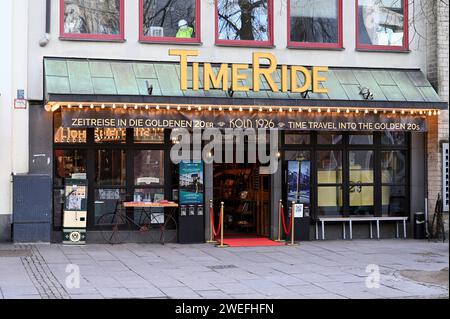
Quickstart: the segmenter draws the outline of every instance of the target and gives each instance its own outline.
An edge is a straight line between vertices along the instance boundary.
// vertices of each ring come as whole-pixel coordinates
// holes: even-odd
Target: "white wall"
[[[12,209],[11,204],[12,194],[11,173],[26,173],[28,170],[28,110],[14,109],[14,99],[16,96],[17,89],[25,89],[25,98],[27,98],[27,71],[28,73],[27,60],[28,56],[27,49],[28,40],[27,35],[28,30],[27,26],[28,0],[3,0],[0,6],[0,27],[2,39],[2,48],[0,52],[0,141],[1,148],[0,165],[0,215],[11,214]]]
[[[44,48],[39,47],[38,42],[45,30],[45,0],[32,0],[29,6],[30,18],[29,25],[29,91],[31,99],[42,99],[43,76],[42,67],[43,56],[106,58],[137,60],[151,60],[170,61],[176,58],[168,56],[168,49],[178,47],[187,49],[192,48],[201,50],[197,61],[232,62],[250,62],[252,51],[266,51],[274,53],[278,59],[279,63],[288,64],[366,67],[417,68],[425,68],[425,50],[417,50],[422,44],[412,28],[410,28],[410,38],[414,40],[410,45],[411,53],[391,53],[359,52],[355,51],[355,0],[344,0],[344,50],[340,51],[286,49],[287,39],[287,33],[286,0],[275,0],[274,15],[275,48],[243,48],[214,46],[214,0],[201,0],[201,32],[202,46],[182,45],[140,44],[138,40],[139,32],[138,20],[139,16],[138,0],[125,0],[125,43],[110,43],[78,41],[59,41],[59,0],[52,0],[51,42]],[[422,26],[418,25],[419,31]]]

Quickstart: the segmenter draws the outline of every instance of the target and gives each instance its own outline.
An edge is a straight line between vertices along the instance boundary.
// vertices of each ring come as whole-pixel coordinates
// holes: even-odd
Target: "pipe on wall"
[[[46,11],[45,32],[43,37],[39,40],[39,44],[41,47],[45,47],[49,42],[50,40],[51,20],[51,0],[46,0],[45,11],[46,9]]]

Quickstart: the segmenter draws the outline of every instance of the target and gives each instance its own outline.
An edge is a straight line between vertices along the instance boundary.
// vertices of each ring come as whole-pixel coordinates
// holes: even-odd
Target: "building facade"
[[[45,0],[27,1],[8,1],[1,22],[10,27],[9,40],[12,49],[2,61],[12,81],[2,82],[2,105],[13,105],[18,91],[24,89],[27,109],[2,107],[3,138],[12,157],[3,157],[1,214],[2,238],[10,239],[14,199],[11,172],[45,175],[51,177],[51,197],[50,241],[62,241],[65,186],[75,177],[85,179],[87,184],[87,241],[101,241],[101,216],[116,209],[118,202],[165,199],[178,202],[180,207],[175,214],[179,241],[187,231],[199,235],[185,239],[203,243],[210,235],[210,214],[206,213],[211,199],[217,212],[221,202],[225,203],[225,225],[229,236],[254,235],[277,238],[281,200],[287,211],[292,201],[302,204],[309,231],[308,240],[325,235],[317,226],[327,218],[327,238],[341,238],[349,233],[338,219],[355,220],[353,235],[356,239],[372,237],[372,222],[355,224],[358,217],[377,217],[381,225],[381,237],[394,237],[401,217],[407,217],[407,234],[412,236],[414,212],[425,212],[425,197],[431,212],[437,194],[442,192],[441,143],[448,140],[448,65],[443,36],[448,38],[448,8],[435,7],[434,24],[414,8],[423,4],[409,1],[386,1],[381,4],[369,0],[265,1],[217,1],[117,0],[113,1]],[[234,127],[279,128],[278,170],[268,175],[263,165],[244,163],[203,164],[196,172],[188,174],[183,166],[170,161],[173,129],[191,128],[196,122],[221,130]],[[188,191],[193,179],[196,193],[200,184],[202,196],[183,203],[183,191]],[[128,209],[126,214],[136,221],[135,211]],[[20,13],[21,19],[11,18]],[[136,236],[129,240],[143,240]]]

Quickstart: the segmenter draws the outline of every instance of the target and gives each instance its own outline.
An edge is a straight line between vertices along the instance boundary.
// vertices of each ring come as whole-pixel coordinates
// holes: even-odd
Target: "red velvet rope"
[[[214,225],[214,214],[213,209],[214,208],[210,207],[210,215],[211,225],[213,232],[213,233],[216,238],[219,234],[221,227],[222,219],[219,220],[219,222],[217,230],[217,232]]]
[[[281,210],[281,217],[284,230],[287,236],[288,235],[289,235],[292,229],[292,218],[293,214],[292,212],[290,217],[289,224],[289,228],[288,230],[285,223],[284,208],[282,205]]]

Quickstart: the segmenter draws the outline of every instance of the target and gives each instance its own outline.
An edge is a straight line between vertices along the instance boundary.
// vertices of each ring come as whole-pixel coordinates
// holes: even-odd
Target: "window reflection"
[[[342,181],[342,151],[317,151],[317,180],[319,184],[328,183],[326,184],[341,183]]]
[[[370,145],[373,144],[373,135],[371,134],[367,134],[361,133],[363,134],[355,134],[349,135],[349,144],[357,145],[360,144]]]
[[[139,151],[136,151],[134,158],[134,173],[135,185],[148,185],[153,184],[160,185],[164,184],[164,155],[163,151],[155,150],[143,150]]]
[[[382,132],[381,137],[381,143],[384,145],[405,145],[406,141],[406,136],[407,136],[405,132],[389,131],[385,131],[387,132]]]
[[[342,136],[341,134],[325,133],[318,133],[317,138],[317,143],[320,144],[330,144],[328,145],[341,144],[342,142]]]
[[[408,214],[407,209],[408,205],[407,207],[406,186],[382,186],[382,211],[383,215],[390,216],[407,216]]]
[[[334,216],[343,214],[343,201],[342,190],[341,186],[318,186],[318,215],[329,215]]]
[[[98,150],[96,156],[96,166],[95,179],[97,185],[125,185],[126,170],[125,151],[123,150]]]
[[[382,151],[381,154],[382,179],[382,182],[385,183],[402,184],[406,183],[406,151]]]
[[[113,213],[117,210],[122,209],[122,204],[126,197],[125,195],[126,193],[124,189],[114,188],[108,189],[104,188],[100,188],[95,190],[95,222],[104,214],[109,213]]]
[[[86,174],[86,152],[83,150],[54,150],[55,160],[55,165],[54,182],[55,186],[63,186],[65,178],[71,178],[72,174],[79,173]]]
[[[310,134],[307,132],[285,132],[285,144],[292,144],[301,145],[310,144]]]

